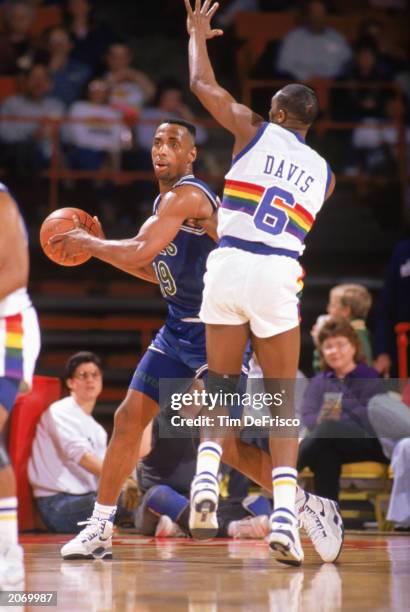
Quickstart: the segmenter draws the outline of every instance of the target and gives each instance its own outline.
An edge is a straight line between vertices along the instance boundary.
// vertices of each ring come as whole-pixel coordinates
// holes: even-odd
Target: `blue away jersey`
[[[202,296],[204,284],[203,278],[206,270],[206,263],[209,253],[217,246],[211,237],[207,235],[203,228],[193,227],[184,223],[175,237],[169,245],[154,258],[153,265],[160,284],[161,291],[168,304],[168,323],[172,320],[179,320],[189,318],[197,319],[202,300]],[[192,175],[183,176],[174,186],[174,188],[183,185],[192,185],[203,191],[208,198],[214,210],[218,209],[219,199],[206,184]],[[156,213],[162,196],[158,194],[153,206],[153,213]]]

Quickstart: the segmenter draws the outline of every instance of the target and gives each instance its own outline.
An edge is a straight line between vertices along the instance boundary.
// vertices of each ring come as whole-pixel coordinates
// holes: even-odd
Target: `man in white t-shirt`
[[[80,530],[77,523],[86,519],[92,514],[107,443],[107,434],[103,428],[92,416],[97,399],[102,390],[102,372],[100,359],[92,352],[79,352],[69,358],[65,370],[65,381],[70,392],[69,396],[52,404],[42,416],[38,424],[28,467],[28,474],[38,509],[42,519],[49,530],[60,533],[72,533]]]

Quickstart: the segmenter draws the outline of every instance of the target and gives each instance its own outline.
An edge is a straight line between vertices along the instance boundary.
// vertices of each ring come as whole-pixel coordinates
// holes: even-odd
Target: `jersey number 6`
[[[291,207],[295,206],[295,199],[291,193],[275,186],[268,189],[265,193],[255,212],[253,219],[254,225],[259,229],[273,235],[281,234],[285,229],[288,222],[289,218],[286,212],[274,203],[279,204],[280,201]]]

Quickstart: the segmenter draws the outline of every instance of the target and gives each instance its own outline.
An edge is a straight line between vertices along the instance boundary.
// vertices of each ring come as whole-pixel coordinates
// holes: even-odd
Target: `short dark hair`
[[[346,318],[338,317],[332,317],[325,322],[321,327],[318,336],[318,340],[320,355],[321,357],[320,366],[322,370],[328,370],[330,369],[325,360],[322,351],[322,345],[328,339],[340,336],[345,337],[355,348],[354,362],[357,363],[365,361],[362,350],[361,341],[355,330]]]
[[[79,366],[85,363],[94,363],[102,372],[102,364],[101,360],[95,353],[87,351],[80,351],[70,357],[65,364],[64,377],[65,382],[68,379],[73,377],[76,370]]]
[[[174,125],[179,125],[186,128],[190,133],[195,141],[196,137],[196,129],[195,125],[190,122],[177,118],[168,118],[170,119],[165,119],[158,124],[158,126],[166,123]]]
[[[281,108],[293,116],[304,125],[310,126],[316,119],[319,113],[319,105],[317,95],[313,89],[303,84],[289,84],[282,88],[278,95],[278,101]]]

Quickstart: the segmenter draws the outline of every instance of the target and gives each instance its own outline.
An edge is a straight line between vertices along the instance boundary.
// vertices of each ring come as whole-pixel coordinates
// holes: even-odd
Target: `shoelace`
[[[314,525],[304,525],[304,527],[312,541],[316,541],[317,537],[319,536],[326,537],[326,532],[324,527],[319,517],[315,514],[313,518],[314,520]]]

